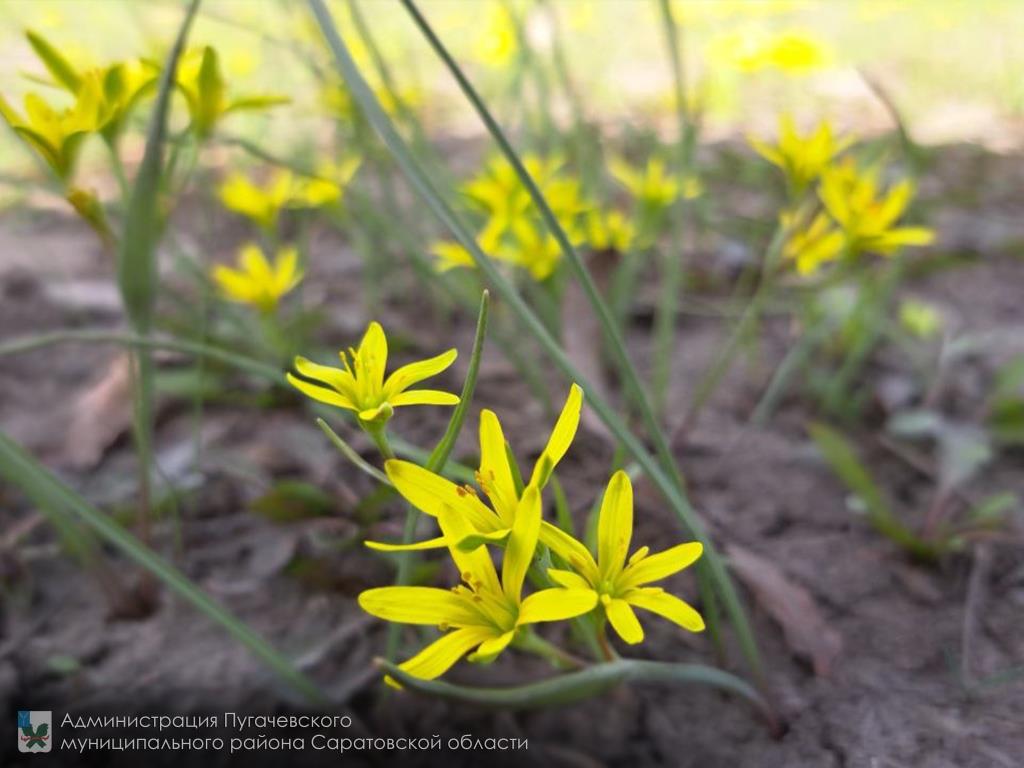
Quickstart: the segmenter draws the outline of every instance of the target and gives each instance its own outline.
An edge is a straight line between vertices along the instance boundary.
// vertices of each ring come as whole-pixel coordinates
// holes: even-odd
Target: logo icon
[[[18,715],[18,742],[19,752],[28,753],[45,753],[51,751],[52,711],[31,711],[19,710]]]

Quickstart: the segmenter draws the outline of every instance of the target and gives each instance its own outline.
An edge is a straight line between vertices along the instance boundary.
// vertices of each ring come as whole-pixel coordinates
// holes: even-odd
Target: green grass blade
[[[442,472],[460,434],[473,399],[481,362],[483,347],[488,328],[490,295],[485,289],[482,293],[473,345],[469,364],[460,397],[460,401],[453,412],[444,435],[426,462],[425,467],[434,472]]]
[[[235,639],[247,648],[282,679],[311,702],[321,704],[326,703],[326,696],[282,655],[242,621],[212,599],[177,569],[146,546],[120,525],[96,509],[60,481],[0,431],[0,475],[12,485],[20,488],[40,508],[75,516],[98,536],[115,547],[199,610],[211,620],[221,625]]]
[[[383,472],[367,462],[332,429],[323,418],[317,418],[316,423],[336,448],[354,465],[363,472],[385,486],[392,487],[392,483]]]
[[[117,277],[123,303],[132,328],[140,335],[147,336],[151,330],[158,289],[157,246],[162,228],[159,198],[163,165],[163,154],[171,96],[175,86],[178,61],[184,50],[191,24],[201,0],[193,0],[185,15],[160,77],[155,105],[150,120],[143,157],[129,196],[122,235],[117,249]],[[133,384],[134,413],[133,428],[139,463],[140,491],[139,525],[143,540],[147,541],[151,501],[150,478],[153,461],[154,381],[155,370],[150,349],[139,347],[134,353]]]
[[[565,375],[585,389],[589,404],[660,490],[691,535],[703,544],[705,553],[697,567],[709,570],[720,593],[748,663],[758,678],[763,679],[760,658],[755,639],[740,598],[722,560],[699,518],[682,491],[672,470],[666,471],[631,431],[616,411],[597,392],[567,356],[536,315],[488,256],[480,248],[470,231],[440,193],[415,159],[365,81],[340,36],[322,0],[307,0],[350,90],[412,184],[438,219],[448,228],[459,243],[469,252],[477,266],[529,333],[534,336],[551,359]],[[665,456],[667,448],[658,453]]]
[[[898,518],[887,498],[857,454],[853,445],[837,431],[821,423],[808,426],[809,432],[820,452],[835,474],[851,492],[861,499],[867,510],[869,522],[881,533],[916,556],[928,559],[934,558],[940,549],[934,544],[918,537]]]

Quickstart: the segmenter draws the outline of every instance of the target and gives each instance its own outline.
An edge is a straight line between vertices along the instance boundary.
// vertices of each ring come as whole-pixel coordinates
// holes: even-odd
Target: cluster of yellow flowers
[[[83,142],[90,135],[100,135],[113,153],[131,112],[141,99],[154,91],[160,74],[160,64],[145,58],[117,62],[89,69],[76,68],[55,47],[39,34],[27,30],[26,37],[55,85],[72,99],[68,106],[55,106],[34,91],[25,94],[22,114],[0,95],[0,115],[36,154],[43,160],[63,186],[66,197],[78,213],[104,236],[109,235],[101,205],[93,193],[73,186],[72,179]],[[284,96],[252,95],[229,99],[215,49],[206,46],[186,53],[181,60],[175,85],[184,98],[190,117],[190,126],[197,139],[206,139],[224,116],[237,111],[260,109],[289,101]]]
[[[389,460],[385,465],[387,475],[400,494],[413,506],[436,519],[442,536],[406,546],[366,542],[379,550],[446,548],[460,573],[461,583],[452,589],[395,586],[365,590],[358,599],[366,612],[392,622],[437,626],[443,635],[400,666],[407,673],[427,680],[439,676],[470,651],[469,661],[489,663],[510,644],[523,643],[531,631],[528,625],[563,620],[595,612],[602,627],[606,621],[625,642],[636,645],[645,635],[633,608],[651,611],[694,633],[705,628],[700,614],[684,601],[651,584],[684,569],[699,558],[703,549],[698,542],[684,543],[652,555],[646,545],[630,554],[633,524],[633,499],[631,481],[623,471],[615,472],[605,489],[598,518],[596,557],[586,545],[542,517],[542,493],[554,469],[569,448],[578,426],[583,396],[580,387],[573,385],[557,422],[524,487],[497,416],[490,410],[481,411],[479,432],[480,464],[475,477],[486,503],[471,486],[461,486],[406,460]],[[526,575],[533,565],[540,565],[532,594],[522,597]],[[487,546],[504,549],[499,577]]]
[[[792,261],[800,274],[812,274],[826,264],[865,253],[891,255],[904,246],[922,246],[933,241],[934,233],[929,228],[897,225],[914,196],[915,186],[910,179],[902,179],[886,189],[881,183],[882,166],[878,163],[863,167],[850,157],[838,158],[852,143],[851,139],[836,136],[831,126],[824,120],[809,134],[800,136],[791,117],[780,119],[779,138],[774,146],[752,138],[751,143],[760,154],[781,169],[786,179],[790,206],[781,216],[786,237],[782,252],[785,259]],[[807,199],[816,184],[816,198]]]
[[[491,257],[524,269],[538,282],[554,273],[562,254],[555,237],[544,231],[535,214],[530,196],[510,163],[502,156],[487,162],[482,172],[461,185],[462,194],[487,217],[476,239],[480,248]],[[564,163],[560,158],[546,158],[527,153],[522,162],[542,192],[560,225],[574,245],[586,244],[597,251],[613,250],[623,254],[637,242],[637,225],[620,210],[604,208],[584,196],[579,181],[561,174]],[[702,190],[699,180],[690,177],[682,182],[667,172],[665,161],[652,157],[644,168],[638,170],[617,156],[609,161],[608,171],[632,196],[640,213],[649,214],[665,210],[681,195],[687,198],[697,197]],[[453,241],[439,241],[430,246],[440,271],[473,266],[472,258],[466,249]]]
[[[542,492],[576,435],[583,403],[583,390],[574,384],[545,446],[525,484],[495,412],[485,409],[480,412],[479,437],[480,463],[475,477],[485,502],[473,487],[457,484],[412,462],[392,458],[384,464],[389,481],[412,506],[436,520],[441,536],[410,544],[366,543],[380,552],[447,548],[462,582],[451,589],[416,586],[395,586],[370,589],[359,595],[359,603],[366,612],[389,621],[438,627],[443,635],[400,666],[407,673],[425,679],[435,679],[468,653],[470,661],[489,663],[511,644],[528,644],[532,624],[568,619],[594,612],[602,629],[607,622],[626,643],[641,643],[645,635],[633,608],[651,611],[694,633],[704,629],[703,618],[690,605],[653,584],[693,564],[703,552],[700,542],[684,543],[654,554],[645,545],[630,554],[633,525],[632,483],[623,471],[615,472],[605,489],[598,518],[596,554],[567,532],[542,518]],[[448,368],[456,358],[456,350],[401,367],[385,378],[388,347],[382,327],[373,322],[357,348],[341,353],[344,369],[319,365],[299,356],[294,362],[298,375],[287,373],[288,382],[313,399],[355,412],[368,430],[388,420],[396,407],[421,404],[456,405],[460,399],[452,393],[408,388]],[[503,548],[500,577],[487,547]],[[524,585],[532,568],[535,591],[523,597]]]
[[[322,163],[317,177],[299,176],[286,168],[278,168],[259,186],[243,173],[233,172],[219,187],[219,197],[226,208],[247,217],[273,239],[280,214],[284,209],[310,209],[339,204],[343,198],[344,188],[358,170],[360,160],[352,158],[338,164]],[[282,298],[300,283],[304,274],[299,264],[299,254],[296,248],[289,246],[280,247],[271,265],[259,244],[247,243],[240,249],[236,268],[220,265],[213,267],[212,276],[222,295],[229,300],[250,305],[264,313],[273,313]]]

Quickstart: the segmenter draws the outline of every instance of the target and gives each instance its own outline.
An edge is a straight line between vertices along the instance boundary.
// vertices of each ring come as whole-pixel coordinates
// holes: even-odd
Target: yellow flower
[[[492,257],[527,269],[538,282],[550,276],[562,255],[556,240],[537,225],[530,196],[511,164],[504,157],[498,156],[489,161],[482,172],[462,185],[461,192],[489,216],[476,239],[482,250]],[[579,180],[558,175],[563,161],[556,157],[544,158],[528,153],[523,159],[523,165],[537,184],[560,225],[573,243],[580,242],[585,236],[580,224],[581,215],[591,206],[583,199]],[[440,258],[439,270],[444,271],[456,267],[473,265],[469,255],[454,244],[437,244],[431,251]]]
[[[562,257],[562,251],[555,237],[527,219],[523,218],[513,222],[511,229],[512,237],[497,247],[493,254],[497,258],[526,269],[534,280],[540,282],[548,278],[554,271]],[[574,235],[579,234],[575,232],[567,233],[571,239],[575,239]]]
[[[843,231],[850,252],[870,252],[888,256],[902,247],[926,245],[934,240],[934,231],[923,227],[899,227],[895,225],[907,208],[915,192],[914,184],[908,178],[898,182],[883,194],[879,184],[881,168],[877,165],[862,170],[849,158],[824,172],[819,190],[819,196],[827,211]]]
[[[506,67],[518,50],[518,38],[513,19],[508,9],[499,3],[491,2],[486,6],[480,30],[475,36],[474,53],[477,59],[486,65],[498,69]]]
[[[569,619],[588,612],[596,606],[597,597],[592,591],[557,587],[541,590],[523,598],[521,594],[526,574],[532,562],[542,524],[540,490],[531,484],[517,502],[512,526],[507,539],[500,580],[486,547],[467,552],[453,544],[472,532],[471,524],[455,509],[443,506],[438,509],[438,520],[452,558],[459,570],[463,583],[450,590],[436,588],[392,586],[367,590],[359,594],[358,603],[369,614],[390,621],[408,624],[436,626],[445,634],[399,666],[404,672],[422,679],[433,679],[443,674],[461,658],[471,651],[470,662],[490,663],[531,624]]]
[[[668,207],[677,199],[681,192],[685,192],[688,198],[697,197],[701,191],[700,183],[695,179],[682,189],[677,178],[667,173],[666,165],[663,159],[655,157],[649,159],[643,171],[634,168],[621,158],[614,157],[609,160],[608,167],[611,174],[618,181],[630,192],[632,196],[643,204],[656,209]]]
[[[703,547],[699,542],[684,543],[652,555],[646,546],[640,548],[627,560],[633,528],[633,494],[630,480],[624,472],[618,471],[611,477],[603,498],[598,523],[597,559],[579,542],[566,536],[571,544],[556,552],[572,566],[573,571],[552,568],[547,571],[553,582],[576,592],[590,591],[603,607],[606,617],[620,637],[627,643],[636,644],[643,640],[644,632],[633,610],[639,608],[653,612],[692,632],[703,631],[704,623],[699,613],[687,603],[657,587],[645,586],[661,580],[689,566],[701,556]]]
[[[88,80],[95,80],[99,85],[99,111],[104,117],[104,126],[99,130],[108,142],[113,142],[119,134],[130,111],[141,97],[155,85],[159,75],[159,67],[151,62],[139,61],[118,62],[105,67],[80,73],[57,49],[38,33],[27,29],[26,36],[30,44],[52,77],[55,85],[63,88],[76,98]]]
[[[302,357],[295,357],[294,367],[304,380],[288,372],[287,380],[300,391],[318,401],[356,412],[361,422],[386,421],[396,407],[415,405],[457,405],[460,397],[447,392],[425,389],[409,390],[412,386],[447,369],[457,358],[457,350],[453,348],[435,357],[402,366],[385,379],[385,371],[388,353],[387,340],[381,325],[371,321],[357,349],[338,352],[344,368],[337,368],[321,365]]]
[[[25,95],[24,104],[25,117],[20,115],[0,96],[0,114],[11,127],[53,170],[62,181],[68,181],[73,171],[82,141],[88,134],[100,131],[107,123],[110,116],[103,110],[101,85],[97,76],[93,73],[82,81],[72,106],[59,111],[54,109],[35,93]]]
[[[635,229],[632,221],[628,219],[619,211],[610,211],[603,213],[595,209],[590,211],[586,218],[586,225],[587,239],[590,246],[597,251],[614,251],[621,254],[628,252],[635,238]]]
[[[243,173],[233,172],[221,185],[218,191],[222,203],[229,209],[245,216],[267,230],[273,230],[280,212],[283,208],[316,208],[340,202],[345,186],[359,167],[359,159],[349,159],[338,165],[328,163],[320,166],[318,177],[299,176],[284,168],[278,168],[270,175],[262,186],[255,184]]]
[[[490,507],[482,501],[471,488],[458,485],[443,477],[408,461],[390,460],[384,465],[388,476],[398,492],[414,507],[438,519],[445,509],[455,510],[467,523],[469,528],[454,541],[441,537],[407,545],[366,541],[366,546],[381,551],[399,551],[429,549],[453,544],[461,550],[473,550],[486,542],[501,543],[508,538],[513,528],[521,498],[516,479],[521,476],[508,449],[500,422],[492,411],[485,409],[481,411],[479,431],[480,465],[476,475],[477,483],[490,502]],[[573,384],[562,411],[540,456],[533,467],[527,486],[543,490],[555,467],[567,451],[576,433],[582,408],[583,392],[578,385]],[[544,545],[555,548],[567,535],[545,520],[541,525],[539,536]]]
[[[475,262],[467,249],[457,242],[451,241],[437,241],[430,246],[429,252],[437,258],[436,269],[440,272],[445,272],[458,268],[471,268],[475,266]]]
[[[185,98],[194,130],[199,138],[207,138],[223,117],[234,112],[260,110],[286,103],[290,100],[283,96],[260,94],[228,99],[227,87],[220,68],[218,54],[212,46],[205,46],[201,49],[191,51],[183,57],[178,73],[178,86]]]
[[[845,246],[844,234],[834,226],[825,213],[819,213],[806,225],[802,222],[806,217],[801,215],[783,214],[782,224],[788,232],[782,253],[784,258],[795,262],[798,274],[805,275],[814,273],[824,264],[835,260],[842,254]]]
[[[812,132],[802,135],[798,133],[792,115],[782,115],[779,120],[778,143],[772,145],[750,136],[749,141],[753,148],[767,160],[781,169],[785,176],[792,197],[796,198],[803,194],[812,183],[816,181],[837,156],[852,144],[853,139],[845,137],[837,137],[828,121],[822,120]]]
[[[709,41],[707,54],[710,61],[747,73],[774,69],[786,74],[799,75],[826,68],[834,59],[833,49],[824,41],[803,30],[789,29],[770,36],[763,29],[749,26],[719,34]]]
[[[299,284],[304,276],[298,264],[298,251],[292,247],[282,248],[277,254],[272,265],[268,262],[261,249],[256,244],[248,244],[240,250],[237,269],[221,265],[215,267],[212,274],[222,294],[230,300],[251,305],[263,312],[271,312],[275,310],[281,298]]]

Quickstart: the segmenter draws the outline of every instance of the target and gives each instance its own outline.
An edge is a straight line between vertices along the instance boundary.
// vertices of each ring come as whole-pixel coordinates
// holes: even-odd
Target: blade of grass
[[[20,488],[39,508],[76,517],[98,536],[112,545],[195,607],[212,621],[219,624],[281,678],[312,703],[325,704],[327,700],[314,684],[294,667],[292,663],[241,620],[211,598],[184,575],[108,516],[100,512],[55,477],[7,436],[0,431],[0,475],[12,485]]]
[[[132,188],[117,254],[117,277],[123,303],[131,325],[137,334],[147,337],[151,330],[158,285],[156,249],[162,227],[158,198],[161,186],[163,154],[171,95],[175,85],[177,65],[184,48],[192,22],[201,0],[193,0],[185,15],[160,77],[155,105],[148,129],[144,154]],[[143,541],[148,542],[151,499],[150,476],[153,463],[154,379],[154,364],[148,347],[136,347],[133,375],[134,417],[134,434],[139,463],[139,484],[140,492],[139,529]]]
[[[809,432],[819,450],[832,470],[848,489],[862,500],[867,510],[869,522],[882,534],[905,549],[913,555],[925,559],[934,559],[942,550],[938,544],[921,539],[899,520],[885,495],[861,460],[852,444],[839,432],[821,423],[808,426]]]
[[[353,94],[411,182],[436,216],[470,254],[478,268],[564,374],[584,388],[591,406],[662,492],[683,524],[705,548],[698,567],[709,571],[722,597],[748,664],[759,681],[764,683],[759,650],[740,598],[722,560],[697,515],[684,494],[666,441],[652,418],[661,464],[653,457],[616,412],[594,389],[568,358],[534,313],[489,257],[483,252],[468,229],[423,171],[366,83],[335,27],[330,14],[322,0],[307,0],[343,75]],[[570,262],[581,268],[581,279],[606,328],[613,325],[609,312],[578,256],[570,247]],[[551,215],[550,210],[514,152],[505,140],[506,155],[542,204],[537,207]],[[624,376],[642,393],[636,373],[630,364],[619,338],[619,359],[625,361]],[[489,114],[484,110],[490,125],[504,138]],[[427,26],[424,32],[437,41]],[[442,46],[446,60],[452,61]],[[419,15],[413,6],[409,12]]]
[[[654,335],[655,352],[651,385],[653,403],[656,413],[664,416],[674,357],[679,297],[685,283],[684,254],[684,238],[690,226],[690,208],[685,194],[680,194],[674,205],[674,215],[670,216],[671,243],[669,250],[663,250],[661,262],[661,288],[656,309]],[[688,112],[686,97],[685,73],[680,47],[680,36],[669,0],[659,0],[663,30],[672,72],[677,125],[677,134],[675,152],[675,170],[679,180],[680,190],[684,190],[691,165],[691,154],[689,150],[693,128]]]

